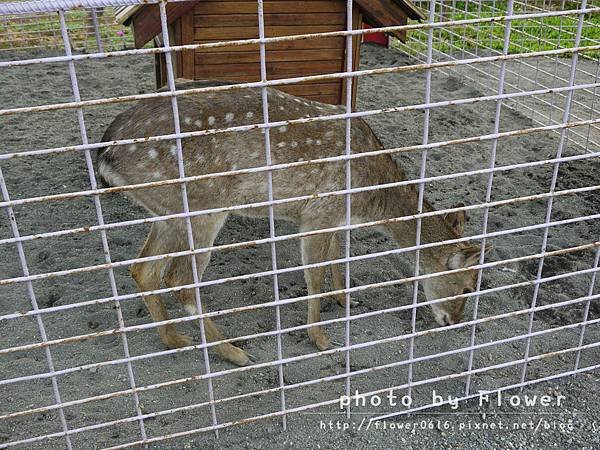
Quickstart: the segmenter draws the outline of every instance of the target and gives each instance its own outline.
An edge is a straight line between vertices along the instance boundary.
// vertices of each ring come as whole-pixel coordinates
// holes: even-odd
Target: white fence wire
[[[1,222],[0,387],[3,399],[0,422],[9,431],[0,448],[44,446],[84,448],[89,441],[104,448],[126,448],[172,440],[277,417],[285,430],[293,414],[309,411],[339,411],[343,395],[345,414],[365,412],[350,401],[392,392],[415,399],[409,406],[368,410],[371,422],[440,406],[424,393],[443,387],[460,400],[477,397],[480,390],[499,392],[598,369],[597,275],[600,256],[598,199],[600,37],[593,33],[600,8],[591,2],[472,1],[440,0],[416,2],[428,18],[424,22],[358,31],[352,28],[355,3],[346,0],[346,31],[273,37],[265,25],[265,4],[257,0],[258,38],[183,45],[170,43],[166,2],[157,2],[159,9],[164,47],[120,50],[106,38],[108,25],[90,13],[95,49],[74,40],[78,30],[67,22],[70,15],[87,18],[90,10],[137,4],[135,0],[59,1],[0,3],[0,30],[14,30],[15,24],[39,24],[53,16],[64,54],[28,54],[26,50],[55,49],[58,42],[35,38],[45,27],[31,28],[15,40],[3,32],[0,71],[37,72],[69,89],[56,102],[51,92],[1,104],[0,117],[5,133],[0,152],[0,185],[7,221]],[[179,52],[258,44],[260,80],[229,85],[177,87],[173,61]],[[109,145],[119,151],[166,141],[173,143],[177,177],[99,188],[92,153]],[[269,80],[268,44],[321,38],[344,37],[346,58],[339,72]],[[195,174],[184,150],[193,139],[248,134],[259,129],[264,137],[264,163],[251,167],[228,167]],[[118,112],[138,101],[168,97],[173,117],[171,132],[139,137],[132,136],[107,142],[90,138],[90,129],[106,128]],[[209,120],[190,131],[179,104],[186,98],[239,94],[259,89],[262,117],[247,115],[246,123],[229,126]],[[313,103],[313,114],[283,119],[273,112],[271,89],[306,81],[344,80],[345,105],[333,109]],[[330,127],[343,120],[345,138],[335,150],[307,160],[279,161],[272,156],[280,131],[313,124]],[[266,174],[266,198],[195,210],[189,199],[195,182],[224,183],[237,177]],[[103,63],[130,79],[138,75],[121,67],[138,58],[152,58],[165,55],[167,88],[157,93],[128,79],[135,90],[102,89],[90,82],[90,72]],[[381,31],[407,31],[408,41],[395,43],[404,59],[390,66],[353,68],[353,36]],[[135,291],[122,269],[154,261],[173,261],[183,256],[191,262],[192,279],[185,284]],[[199,246],[193,220],[231,213],[245,214],[262,208],[269,223],[262,238],[243,222],[241,234]],[[308,205],[343,197],[343,221],[296,231],[278,227],[276,209],[302,203]],[[114,244],[115,232],[138,243],[141,226],[184,222],[185,247],[132,258],[132,242]],[[126,205],[117,213],[118,194],[172,187],[180,189],[181,211],[149,216]],[[354,138],[353,124],[365,118],[378,135],[378,122],[389,118],[402,125],[420,118],[414,140],[388,140],[383,148],[368,148]],[[328,165],[344,171],[342,186],[319,185],[316,193],[291,185],[294,196],[276,197],[275,173],[308,170],[317,178]],[[354,210],[356,196],[393,190],[415,193],[416,203],[405,206],[403,215],[367,217]],[[136,305],[140,298],[193,290],[193,312],[173,319],[150,321]],[[356,185],[355,164],[391,155],[417,176],[373,185]],[[288,261],[287,244],[333,233],[343,234],[342,253],[319,260]],[[424,270],[422,258],[450,247],[479,244],[473,265]],[[413,102],[385,95],[386,104],[360,96],[378,78],[398,83],[404,75],[406,89],[422,89],[423,99]],[[341,285],[325,291],[290,289],[302,272],[343,267]],[[189,323],[199,326],[198,342],[173,349],[161,348],[154,329]],[[448,320],[444,328],[421,316],[424,306],[441,306],[466,298],[464,321]],[[432,237],[431,220],[473,214],[470,234]],[[215,347],[233,343],[258,351],[252,363],[238,368],[211,355]],[[421,299],[420,286],[471,274],[472,288]],[[293,318],[331,296],[343,299],[344,309],[307,323]],[[413,239],[410,244],[376,245],[368,233],[374,228],[402,231]],[[333,329],[339,341],[319,350],[310,346],[308,336],[317,326]],[[471,128],[460,129],[439,112],[472,107]],[[211,253],[223,268],[202,279],[196,258]],[[34,136],[50,132],[43,119],[48,114],[67,118],[51,140]],[[233,337],[209,338],[210,318],[226,321]],[[381,261],[410,255],[414,268],[388,271]],[[232,263],[246,259],[243,250],[268,248],[259,265]],[[252,283],[252,296],[206,309],[211,299],[250,294],[244,283]],[[69,268],[58,260],[67,241],[66,252],[82,253]],[[521,221],[511,220],[533,204],[539,213]],[[35,130],[19,128],[22,118],[37,117]],[[86,175],[67,182],[60,177],[80,170]],[[61,173],[44,173],[34,168],[41,162]],[[353,111],[352,92],[358,82],[359,106]],[[432,196],[443,206],[432,210],[424,197]],[[480,183],[478,195],[460,198],[476,188],[469,183]],[[66,301],[57,301],[57,291],[71,293]],[[122,350],[108,343],[118,334]],[[441,76],[450,92],[438,92]],[[310,135],[306,142],[320,143],[322,136]],[[349,308],[356,297],[363,302],[355,309]],[[541,172],[536,185],[529,174]]]

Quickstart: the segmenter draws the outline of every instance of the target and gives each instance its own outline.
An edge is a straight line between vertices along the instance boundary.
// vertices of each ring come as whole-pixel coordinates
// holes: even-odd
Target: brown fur
[[[186,176],[263,166],[266,162],[262,130],[252,130],[182,139]],[[179,178],[174,141],[161,142],[109,147],[99,154],[99,173],[106,182],[116,186]],[[262,122],[261,89],[245,89],[178,97],[181,131],[227,127]],[[296,124],[270,130],[273,163],[278,164],[343,154],[345,135],[344,120]],[[267,178],[265,172],[198,181],[187,185],[190,210],[195,211],[263,201],[267,200]],[[154,98],[142,101],[116,117],[105,133],[104,141],[174,133],[170,98]],[[335,162],[273,171],[273,195],[277,199],[344,189],[344,162]],[[353,223],[379,220],[415,214],[417,210],[417,189],[412,185],[352,194]],[[304,231],[339,226],[345,222],[345,208],[343,195],[275,205],[275,218],[294,222]],[[192,283],[190,258],[182,257],[169,262],[162,260],[133,264],[131,273],[142,292],[160,287],[162,273],[168,287]],[[355,159],[351,164],[353,187],[377,185],[405,180],[406,176],[389,155]],[[342,108],[302,99],[268,88],[270,121],[274,121],[343,112]],[[480,247],[460,245],[445,245],[421,251],[421,265],[425,274],[477,264]],[[140,257],[179,251],[188,248],[184,220],[153,223]],[[131,190],[128,195],[156,216],[183,212],[180,185]],[[428,299],[457,295],[475,289],[475,272],[465,272],[424,280],[423,285]],[[457,238],[464,228],[464,214],[452,214],[445,218],[436,216],[422,219],[421,242],[428,243]],[[340,249],[337,235],[329,233],[301,238],[302,263],[307,264],[340,258]],[[192,221],[196,248],[211,247],[228,214],[196,216]],[[352,146],[354,153],[381,149],[382,145],[363,119],[352,119]],[[383,227],[401,247],[414,246],[416,237],[415,221],[390,223]],[[464,298],[434,305],[436,319],[441,325],[459,322],[464,308]],[[159,335],[169,348],[190,345],[190,339],[177,333],[173,324],[159,327]],[[248,364],[248,356],[232,344],[221,344],[215,348],[222,358],[239,365]],[[320,293],[326,267],[305,270],[308,294]],[[155,322],[168,320],[167,312],[159,296],[145,296],[144,300]],[[309,339],[322,351],[330,346],[329,339],[320,325],[308,328]],[[196,313],[193,290],[182,290],[177,296],[189,313]],[[320,322],[320,299],[308,301],[308,324]],[[204,319],[207,339],[212,342],[223,338],[210,319]],[[268,207],[237,210],[235,214],[253,217],[267,217]],[[340,268],[335,264],[331,269],[334,289],[344,289],[344,281]],[[196,255],[199,278],[210,260],[210,252]],[[222,82],[178,82],[178,88],[203,87]],[[425,201],[423,211],[433,211],[431,205]],[[339,295],[338,302],[344,306],[345,296]]]

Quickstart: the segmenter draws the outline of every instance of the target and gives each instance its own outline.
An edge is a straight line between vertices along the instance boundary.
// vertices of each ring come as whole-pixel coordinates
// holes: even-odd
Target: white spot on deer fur
[[[192,303],[187,303],[189,304],[184,304],[184,308],[186,312],[190,315],[197,315],[198,313],[197,308],[196,310],[196,305]]]
[[[158,152],[153,148],[148,151],[148,155],[150,159],[156,159],[158,156]]]
[[[225,121],[227,122],[231,122],[234,118],[234,114],[232,112],[228,112],[225,116]]]
[[[297,147],[298,143],[296,141],[292,141],[291,143],[291,147],[293,148]]]
[[[322,143],[320,139],[317,139],[315,143],[317,144],[315,145],[321,145],[321,143]]]
[[[301,100],[298,98],[294,98],[294,102],[295,101],[299,103],[303,103],[302,100]]]
[[[311,144],[313,143],[313,139],[311,138],[307,138],[306,141],[306,143],[310,145]]]
[[[171,155],[176,156],[177,150],[177,146],[175,145],[171,145],[170,147],[170,151]]]
[[[286,142],[284,141],[280,142],[277,145],[277,147],[282,148],[286,146]]]
[[[131,152],[133,152],[137,150],[137,145],[135,144],[133,144],[129,146],[128,149]]]
[[[279,109],[282,111],[286,110],[285,109],[285,107],[283,106],[279,106]]]
[[[194,123],[194,125],[198,128],[202,128],[202,121],[200,120],[196,120]]]
[[[208,119],[208,123],[210,126],[214,125],[215,121],[215,117],[213,116],[209,116]]]
[[[124,178],[119,175],[115,173],[110,172],[107,168],[105,171],[101,170],[100,172],[105,179],[109,181],[112,185],[117,186],[123,186],[129,184]]]
[[[188,125],[191,124],[192,121],[190,117],[185,117],[184,119],[184,123]]]
[[[279,98],[285,98],[285,96],[282,92],[278,92],[277,95]]]
[[[246,114],[246,118],[249,119],[253,118],[254,114],[253,112],[247,112]]]
[[[278,129],[280,133],[283,133],[287,132],[287,126],[284,125],[278,128]]]

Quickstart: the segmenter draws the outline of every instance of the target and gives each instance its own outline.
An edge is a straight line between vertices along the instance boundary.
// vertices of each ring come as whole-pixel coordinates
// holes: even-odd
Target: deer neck
[[[396,188],[375,191],[369,201],[368,206],[369,216],[368,220],[382,220],[412,216],[418,213],[418,193],[414,186],[403,186]],[[420,243],[425,244],[454,239],[458,237],[441,215],[437,215],[421,218]],[[417,219],[394,221],[382,225],[394,239],[399,247],[412,247],[416,245],[417,231]],[[437,271],[440,261],[445,261],[447,256],[454,250],[454,244],[421,249],[421,263],[427,272]],[[422,207],[423,213],[434,211],[431,205],[424,199]]]

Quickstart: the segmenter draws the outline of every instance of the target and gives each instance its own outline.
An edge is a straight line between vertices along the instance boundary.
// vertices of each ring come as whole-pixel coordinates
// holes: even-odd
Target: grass
[[[515,20],[511,21],[511,35],[508,50],[510,54],[542,51],[573,47],[578,20],[578,15],[572,15]],[[505,21],[493,23],[481,23],[434,30],[434,50],[445,53],[455,53],[463,50],[477,54],[503,52]],[[436,11],[436,21],[440,21],[440,13],[444,17],[443,21],[454,21],[487,17],[498,17],[506,14],[508,3],[504,1],[476,3],[456,1],[446,3],[446,9]],[[598,45],[600,41],[600,13],[586,15],[580,46]],[[410,45],[416,53],[425,53],[427,46],[427,31],[423,30],[412,33]],[[595,50],[581,53],[588,58],[595,59],[600,57],[600,52]],[[565,9],[578,9],[578,4],[573,2],[566,2]],[[540,12],[531,1],[526,12]],[[513,14],[521,14],[526,13],[518,3]],[[561,4],[557,2],[552,9],[559,10]]]
[[[63,44],[58,13],[39,14],[5,17],[0,17],[0,50],[29,49],[50,49],[63,50]],[[65,12],[65,17],[72,46],[75,51],[98,51],[90,13],[80,9]],[[105,50],[116,50],[133,47],[133,38],[130,28],[114,23],[114,16],[112,8],[105,8],[98,18],[102,40]],[[9,0],[0,0],[1,3]]]

